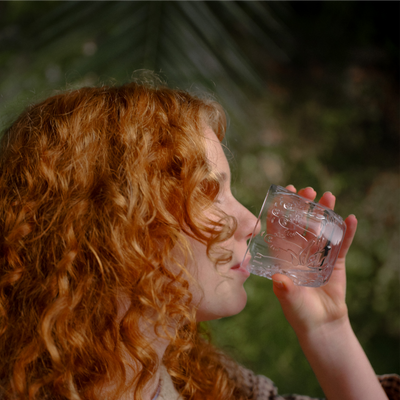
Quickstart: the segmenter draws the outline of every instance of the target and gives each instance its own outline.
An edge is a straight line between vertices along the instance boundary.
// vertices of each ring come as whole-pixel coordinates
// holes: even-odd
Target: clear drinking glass
[[[272,275],[279,273],[289,276],[296,285],[315,287],[322,286],[329,280],[339,253],[346,230],[346,225],[341,217],[326,207],[311,201],[280,186],[271,185],[265,199],[255,228],[242,263],[251,273],[271,279]],[[260,223],[261,228],[258,234],[256,229]]]

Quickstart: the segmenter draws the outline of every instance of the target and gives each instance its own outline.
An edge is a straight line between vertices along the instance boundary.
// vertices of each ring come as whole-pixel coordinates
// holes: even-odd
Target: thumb
[[[313,312],[319,311],[317,309],[311,310],[306,306],[304,293],[308,288],[300,286],[296,286],[289,277],[281,274],[276,274],[272,276],[273,284],[273,290],[280,303],[283,312],[287,320],[294,330],[298,337],[305,332],[309,331],[315,325],[315,321],[318,322]]]
[[[281,274],[275,274],[272,276],[273,286],[273,290],[280,303],[283,310],[286,315],[286,311],[291,311],[299,306],[300,294],[300,288],[294,284],[292,280],[288,276]]]

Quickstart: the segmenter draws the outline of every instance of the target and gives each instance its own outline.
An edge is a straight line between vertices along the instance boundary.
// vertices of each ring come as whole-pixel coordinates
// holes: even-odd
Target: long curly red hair
[[[221,141],[226,129],[225,115],[218,103],[159,85],[130,83],[119,87],[84,88],[59,94],[27,109],[2,136],[0,152],[0,382],[3,399],[96,399],[96,388],[109,381],[117,384],[116,398],[126,390],[125,357],[121,344],[140,367],[135,382],[137,400],[158,366],[158,358],[139,328],[139,320],[149,309],[156,313],[155,329],[159,328],[172,339],[163,360],[180,394],[186,399],[221,399],[244,398],[226,370],[222,354],[213,347],[197,327],[189,287],[190,276],[173,251],[178,246],[188,261],[190,250],[185,233],[205,243],[211,258],[213,246],[233,235],[235,221],[224,215],[218,223],[208,220],[203,213],[212,206],[219,189],[218,179],[212,174],[205,152],[204,125],[211,126]],[[130,308],[121,321],[116,318],[119,298],[122,294],[130,299]],[[167,266],[172,264],[180,267],[174,272]]]

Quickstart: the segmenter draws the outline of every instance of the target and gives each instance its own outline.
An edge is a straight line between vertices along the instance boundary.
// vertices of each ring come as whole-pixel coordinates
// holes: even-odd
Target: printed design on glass
[[[268,259],[272,262],[277,261],[282,261],[295,267],[300,266],[320,270],[324,264],[325,260],[328,255],[331,248],[330,243],[323,235],[325,227],[330,221],[330,216],[328,212],[324,213],[313,213],[314,205],[301,200],[284,192],[280,192],[268,212],[267,231],[260,231],[260,235],[269,250],[268,254],[256,253],[253,260],[256,264],[258,263],[262,264],[262,259]]]
[[[260,229],[259,233],[253,233],[243,260],[244,266],[253,274],[271,279],[274,274],[281,273],[289,276],[296,285],[315,287],[321,286],[327,282],[333,270],[343,239],[346,230],[346,226],[341,217],[328,208],[304,198],[279,186],[271,185],[263,203],[254,232],[259,225]]]

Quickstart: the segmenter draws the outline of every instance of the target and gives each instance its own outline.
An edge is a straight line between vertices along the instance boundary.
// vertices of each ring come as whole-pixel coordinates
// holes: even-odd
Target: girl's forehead
[[[211,166],[213,170],[219,177],[222,183],[226,181],[230,182],[230,167],[220,142],[216,135],[210,127],[207,127],[204,134],[206,141],[206,151],[207,157]]]

